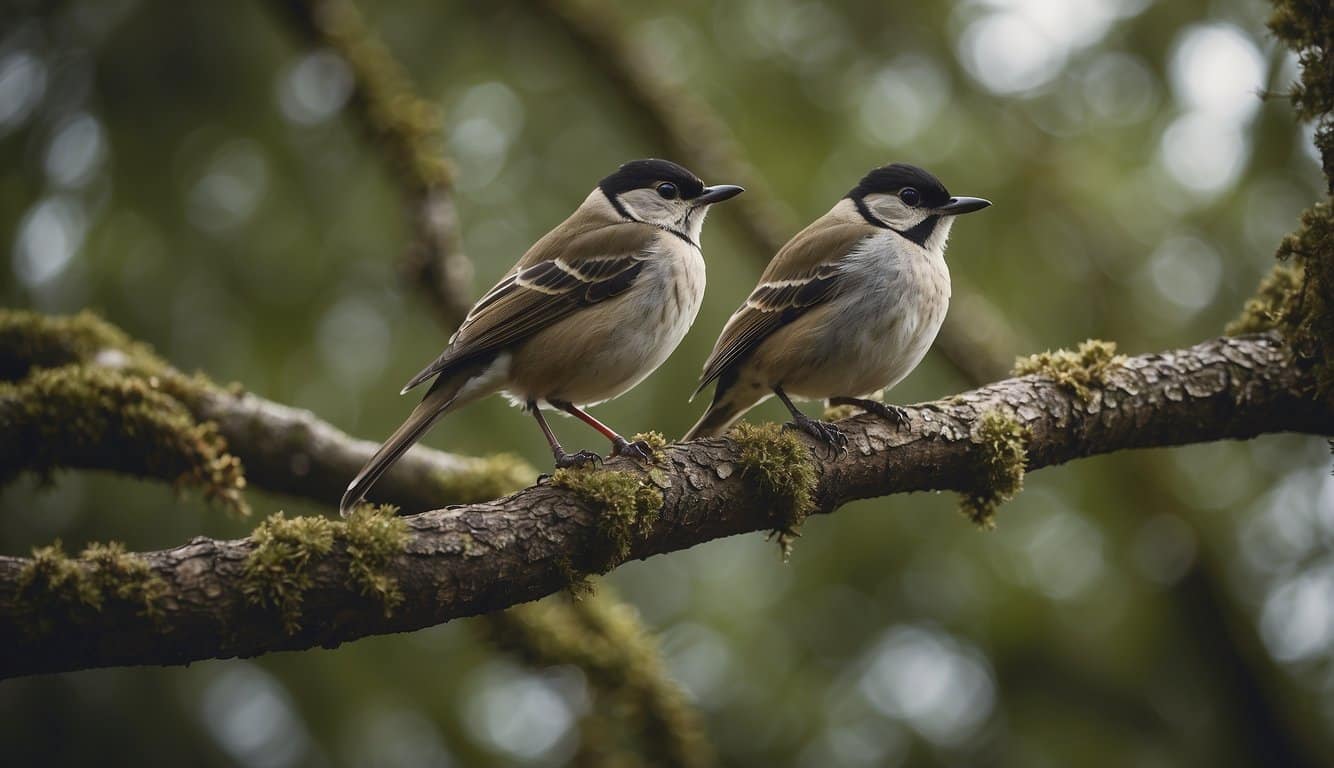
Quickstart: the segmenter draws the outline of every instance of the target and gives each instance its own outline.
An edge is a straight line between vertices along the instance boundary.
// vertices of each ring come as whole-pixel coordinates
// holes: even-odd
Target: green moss
[[[1028,434],[1025,428],[1014,419],[995,411],[988,411],[979,418],[974,429],[973,440],[978,456],[975,490],[962,496],[960,511],[975,524],[987,530],[995,527],[994,517],[999,505],[1010,500],[1022,490],[1027,455],[1026,448]]]
[[[344,521],[320,517],[287,517],[281,512],[269,516],[252,534],[253,547],[244,565],[243,590],[250,602],[278,610],[288,634],[300,630],[303,596],[314,584],[312,567],[341,544],[348,557],[347,587],[381,602],[387,617],[404,600],[398,581],[388,571],[394,557],[403,552],[409,536],[407,524],[394,507],[363,504],[353,510]]]
[[[552,474],[551,484],[568,489],[599,508],[598,526],[609,547],[603,567],[608,570],[628,558],[634,538],[645,536],[657,520],[664,501],[662,490],[633,473],[616,470],[579,468],[575,469],[558,469]]]
[[[789,558],[801,525],[814,508],[813,493],[817,479],[808,451],[795,435],[776,424],[757,425],[743,422],[730,431],[729,436],[739,447],[742,474],[756,489],[758,503],[769,506],[777,523],[775,531],[784,559]]]
[[[1081,343],[1074,351],[1063,349],[1036,354],[1016,359],[1012,374],[1019,376],[1034,374],[1054,380],[1071,391],[1082,400],[1087,401],[1091,396],[1091,388],[1105,384],[1109,373],[1122,365],[1126,358],[1116,353],[1116,342],[1089,339]]]
[[[646,443],[656,452],[666,448],[669,443],[665,437],[661,432],[654,430],[637,433],[630,438],[631,442],[642,441]]]
[[[1303,214],[1300,229],[1282,242],[1277,255],[1280,260],[1290,260],[1301,269],[1301,286],[1286,304],[1282,328],[1294,352],[1301,361],[1315,369],[1318,397],[1334,398],[1334,217],[1329,200],[1317,204]],[[1330,189],[1334,190],[1334,78],[1334,17],[1324,0],[1275,0],[1269,26],[1276,36],[1298,54],[1301,65],[1300,79],[1289,94],[1300,117],[1316,121],[1315,143],[1322,156],[1323,167]]]
[[[335,524],[341,531],[350,561],[349,570],[353,583],[357,585],[363,595],[375,597],[381,602],[387,617],[403,601],[403,595],[396,580],[385,572],[385,568],[394,556],[402,552],[409,535],[405,521],[397,516],[395,507],[362,505],[352,511],[341,525]]]
[[[1315,368],[1318,396],[1334,397],[1334,209],[1329,202],[1321,202],[1304,212],[1299,230],[1285,238],[1277,252],[1279,260],[1290,260],[1301,267],[1302,285],[1289,299],[1284,317],[1284,332],[1294,352],[1304,361]]]
[[[1247,300],[1239,317],[1226,326],[1225,333],[1232,336],[1263,332],[1281,327],[1292,313],[1303,283],[1303,272],[1299,265],[1280,263],[1275,265],[1272,271],[1261,280],[1256,296]]]
[[[75,365],[34,371],[18,384],[0,383],[0,430],[8,437],[0,449],[0,485],[26,470],[45,476],[59,468],[105,469],[142,477],[166,479],[182,488],[191,487],[201,489],[207,499],[243,516],[249,512],[243,493],[246,484],[240,460],[227,452],[225,441],[211,422],[198,423],[187,407],[161,387],[157,377],[139,377],[117,370]]]
[[[447,473],[438,473],[435,477],[441,504],[466,504],[492,500],[513,492],[531,483],[537,474],[536,470],[522,459],[512,454],[502,453],[477,460],[465,469]]]
[[[17,600],[30,622],[29,630],[36,636],[83,622],[110,602],[116,601],[133,605],[137,613],[155,619],[161,615],[160,601],[166,590],[165,583],[142,558],[126,551],[121,543],[91,544],[76,558],[66,554],[61,543],[57,541],[51,545],[32,549],[32,558],[23,565],[17,580]]]
[[[113,541],[105,544],[95,543],[89,544],[80,555],[80,560],[91,567],[90,581],[105,598],[120,600],[137,605],[143,615],[156,619],[161,616],[160,601],[166,591],[166,583],[155,573],[144,558],[127,551],[122,543]]]
[[[272,515],[252,532],[253,548],[244,565],[243,590],[250,602],[279,610],[284,626],[289,635],[300,629],[302,595],[314,584],[310,570],[313,563],[331,551],[334,543],[334,522],[323,517],[303,517],[287,518],[280,512]]]
[[[168,366],[155,356],[148,346],[134,341],[121,330],[88,310],[72,316],[48,316],[24,310],[0,309],[0,381],[19,381],[35,369],[58,367],[76,363],[89,363],[101,357],[104,361],[119,363],[114,367],[131,368],[139,372],[158,373],[167,370]]]

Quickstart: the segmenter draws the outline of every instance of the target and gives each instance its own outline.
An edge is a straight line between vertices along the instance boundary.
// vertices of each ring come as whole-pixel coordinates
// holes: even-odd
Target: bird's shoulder
[[[744,303],[730,318],[705,365],[700,384],[701,388],[746,357],[776,330],[796,320],[812,308],[833,298],[840,289],[844,259],[868,238],[880,234],[882,230],[847,216],[836,206],[834,210],[812,223],[792,238],[775,256]]]
[[[813,222],[790,239],[778,252],[761,275],[760,284],[805,278],[839,264],[866,239],[883,233],[883,231],[863,221],[850,220],[838,213],[836,209]]]

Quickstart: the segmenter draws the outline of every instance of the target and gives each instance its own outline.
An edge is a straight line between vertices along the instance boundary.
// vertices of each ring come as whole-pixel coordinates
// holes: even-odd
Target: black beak
[[[936,212],[943,215],[959,215],[981,210],[992,205],[990,201],[981,198],[962,196],[953,197],[944,205],[937,208]]]
[[[716,185],[705,187],[700,195],[693,199],[694,206],[708,205],[724,201],[732,198],[744,191],[742,187],[734,185]]]

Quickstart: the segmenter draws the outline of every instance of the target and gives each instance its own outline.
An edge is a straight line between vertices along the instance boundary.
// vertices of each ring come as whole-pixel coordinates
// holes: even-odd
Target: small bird
[[[695,395],[711,382],[717,382],[712,404],[684,439],[720,435],[751,407],[776,394],[795,420],[790,425],[841,449],[847,440],[837,426],[805,416],[791,399],[827,399],[832,404],[854,405],[898,424],[907,418],[903,409],[864,397],[897,384],[919,364],[942,326],[951,292],[950,277],[943,255],[954,217],[990,206],[986,199],[952,196],[937,178],[919,167],[895,163],[872,170],[828,212],[793,237],[773,258],[745,303],[729,318],[705,366]]]
[[[592,451],[565,452],[539,408],[555,408],[581,419],[611,441],[613,454],[647,459],[653,450],[643,441],[630,442],[581,408],[611,399],[631,389],[664,362],[694,322],[705,288],[705,265],[698,242],[708,208],[744,191],[735,185],[707,186],[689,170],[669,161],[648,159],[628,162],[602,180],[571,216],[536,242],[507,274],[476,303],[439,357],[409,381],[402,393],[435,378],[423,399],[352,480],[339,507],[345,516],[384,472],[443,415],[498,391],[534,415],[550,446],[557,467],[577,466],[602,459]]]

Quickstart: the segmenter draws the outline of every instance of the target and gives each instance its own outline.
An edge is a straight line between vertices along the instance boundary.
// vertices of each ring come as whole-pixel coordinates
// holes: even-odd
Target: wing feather
[[[545,258],[533,259],[533,250],[477,302],[439,357],[415,376],[402,391],[407,391],[462,361],[488,354],[521,340],[559,321],[579,309],[617,296],[629,290],[642,272],[659,232],[656,228],[636,223],[617,223],[597,227],[561,240],[563,254],[546,248]],[[570,253],[591,255],[572,259]]]
[[[696,393],[743,361],[770,335],[806,312],[836,296],[842,288],[842,259],[866,238],[878,234],[879,230],[862,223],[832,222],[822,218],[798,234],[781,249],[763,273],[759,283],[739,309],[729,319],[704,367]]]

